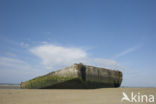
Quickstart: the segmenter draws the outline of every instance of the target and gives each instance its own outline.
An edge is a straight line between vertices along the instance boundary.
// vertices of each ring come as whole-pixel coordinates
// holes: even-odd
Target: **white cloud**
[[[42,41],[44,42],[40,42],[45,45],[49,43],[45,41]]]
[[[78,48],[74,48],[68,47],[59,46],[51,44],[45,44],[47,45],[42,45],[35,47],[29,50],[33,53],[33,54],[40,58],[42,62],[41,63],[48,69],[55,69],[64,67],[75,63],[79,63],[81,62],[85,64],[92,65],[100,67],[102,67],[114,69],[119,69],[121,68],[119,64],[116,61],[112,60],[105,59],[99,58],[93,58],[89,57],[88,53],[82,49]]]
[[[30,72],[30,66],[23,61],[15,58],[5,57],[0,57],[0,82],[3,83],[3,82],[5,83],[9,83],[13,82],[16,83],[20,83],[20,82],[29,78],[30,78],[31,74],[32,75],[31,73],[32,69]]]
[[[25,48],[29,47],[29,44],[27,43],[21,42],[20,45],[21,47]]]
[[[115,60],[108,59],[96,58],[95,58],[91,60],[93,60],[92,63],[93,61],[93,65],[106,68],[117,70],[122,70],[127,69],[118,64]]]
[[[12,82],[16,83],[20,83],[21,81],[25,81],[37,76],[42,75],[50,71],[47,70],[43,70],[43,69],[39,67],[39,68],[33,65],[31,65],[27,63],[26,62],[16,58],[6,57],[0,57],[0,83],[12,83]]]
[[[140,45],[137,45],[131,48],[127,48],[129,49],[123,51],[115,56],[115,58],[119,58],[120,57],[128,54],[135,51],[140,48]]]
[[[70,48],[58,46],[52,45],[40,45],[42,46],[35,47],[29,50],[32,52],[32,53],[42,59],[42,64],[46,66],[48,68],[54,67],[53,68],[60,66],[63,66],[70,65],[76,62],[80,62],[83,59],[87,57],[87,56],[86,52],[81,49],[77,48]]]
[[[6,54],[7,56],[16,57],[16,54],[15,54],[11,52],[7,52]]]
[[[6,68],[7,66],[8,70],[10,67],[11,70],[15,68],[17,69],[21,69],[22,67],[22,69],[25,68],[29,68],[28,65],[29,64],[27,64],[23,61],[15,58],[5,57],[0,57],[0,67],[2,68]]]

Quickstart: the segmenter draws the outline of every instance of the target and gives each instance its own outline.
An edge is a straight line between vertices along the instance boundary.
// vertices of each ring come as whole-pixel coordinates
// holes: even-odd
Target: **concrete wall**
[[[66,77],[78,77],[78,71],[80,70],[77,70],[77,65],[74,64],[74,65],[67,67],[63,69],[61,69],[57,71],[50,73],[48,74],[52,74],[57,76]]]
[[[105,83],[115,87],[119,87],[121,85],[122,79],[122,72],[115,70],[111,70],[103,68],[96,67],[84,65],[82,64],[77,64],[75,65],[79,66],[79,70],[81,71],[78,72],[82,74],[80,74],[81,76],[81,78],[86,81],[92,82]],[[84,71],[85,69],[85,72],[82,73],[82,71]],[[84,78],[82,78],[84,76],[86,77]],[[83,67],[83,70],[81,70],[82,69]],[[84,73],[85,75],[83,75]]]
[[[117,87],[119,87],[121,83],[122,79],[122,73],[119,71],[110,70],[102,68],[93,67],[89,66],[86,66],[86,80],[89,81],[93,81],[102,83],[106,83],[112,85],[113,87],[113,85]]]

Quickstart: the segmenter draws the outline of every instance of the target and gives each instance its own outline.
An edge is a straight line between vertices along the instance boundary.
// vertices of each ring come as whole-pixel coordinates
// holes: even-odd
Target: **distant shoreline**
[[[0,83],[0,89],[20,89],[20,84],[14,84],[10,83],[12,84],[8,83]],[[126,86],[122,86],[119,88],[156,88],[156,87],[149,87],[151,86],[147,87],[143,87],[137,86],[132,87]]]
[[[18,84],[12,84],[4,83],[0,83],[0,89],[20,89],[20,85]]]

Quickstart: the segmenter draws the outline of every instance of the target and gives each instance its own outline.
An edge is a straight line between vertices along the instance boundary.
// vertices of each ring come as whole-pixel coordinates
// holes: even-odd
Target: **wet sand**
[[[129,103],[127,101],[121,102],[121,98],[123,97],[122,93],[123,91],[130,96],[130,93],[133,92],[136,94],[139,92],[141,93],[139,94],[148,94],[146,95],[153,94],[156,98],[156,88],[103,88],[101,89],[93,89],[85,90],[87,89],[82,90],[76,89],[72,90],[68,89],[43,89],[45,90],[39,89],[0,89],[0,104],[124,104],[122,103],[127,104]],[[141,104],[148,104],[144,102],[145,103],[138,103]],[[149,103],[152,104],[154,103]]]

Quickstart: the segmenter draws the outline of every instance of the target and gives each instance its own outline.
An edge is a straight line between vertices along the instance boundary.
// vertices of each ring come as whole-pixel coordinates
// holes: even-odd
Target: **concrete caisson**
[[[46,74],[47,75],[37,77],[33,79],[21,83],[21,88],[34,89],[84,89],[101,88],[116,87],[120,87],[122,80],[122,72],[115,70],[110,70],[108,69],[91,66],[80,64],[75,64],[73,65],[60,70]]]

